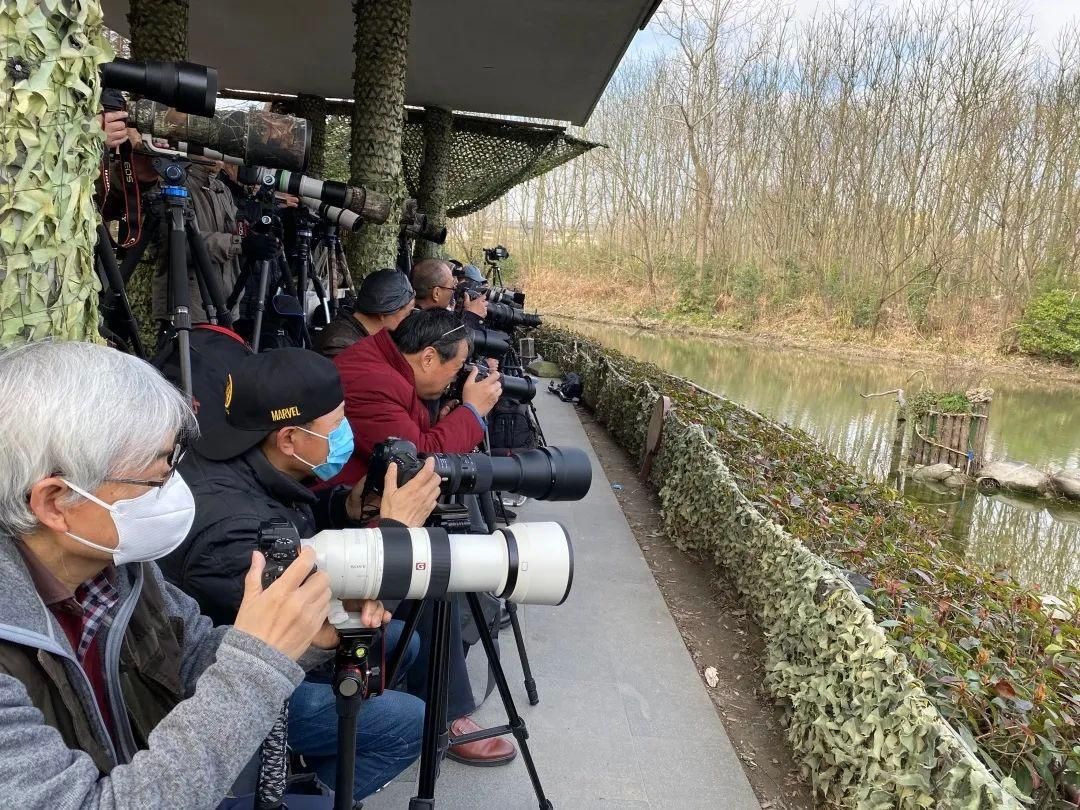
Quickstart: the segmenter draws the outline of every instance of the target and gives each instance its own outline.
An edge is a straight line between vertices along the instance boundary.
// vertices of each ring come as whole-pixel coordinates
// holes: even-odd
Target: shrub
[[[749,263],[744,263],[734,267],[731,274],[731,291],[735,298],[751,312],[756,314],[759,300],[764,291],[765,285],[765,276],[761,269],[756,265]]]
[[[1019,343],[1022,351],[1056,361],[1074,364],[1080,363],[1080,293],[1059,289],[1055,289],[1037,296],[1028,304],[1018,328]]]

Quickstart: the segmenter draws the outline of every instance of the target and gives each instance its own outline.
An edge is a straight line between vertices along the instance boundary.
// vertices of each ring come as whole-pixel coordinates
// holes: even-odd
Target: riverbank
[[[1036,382],[1080,386],[1080,368],[1069,367],[1018,354],[1003,355],[975,342],[947,347],[943,344],[933,348],[920,348],[907,341],[897,341],[894,336],[871,341],[868,331],[836,328],[829,333],[835,337],[807,333],[802,323],[797,330],[785,331],[782,322],[769,322],[767,328],[760,323],[750,330],[703,326],[694,319],[680,319],[677,314],[660,318],[641,316],[568,311],[563,307],[542,308],[541,314],[555,318],[652,331],[660,334],[714,338],[748,345],[791,350],[858,361],[879,361],[909,366],[913,374],[921,370],[932,376],[960,375],[977,383],[980,377],[1009,376]]]
[[[929,516],[825,451],[802,432],[764,418],[729,399],[709,396],[650,365],[638,362],[581,336],[545,329],[540,349],[565,368],[582,373],[585,401],[620,445],[640,458],[656,399],[663,393],[673,402],[650,481],[659,488],[665,534],[681,548],[710,555],[729,573],[766,639],[767,689],[787,707],[788,739],[822,797],[843,804],[868,801],[876,806],[1019,806],[1013,797],[1023,793],[1037,801],[1076,803],[1080,760],[1076,760],[1072,697],[1076,692],[1078,593],[1074,592],[1061,616],[1044,612],[1039,588],[1027,587],[979,562],[964,563]],[[689,349],[696,360],[708,348],[700,343]],[[767,374],[781,386],[788,375]]]

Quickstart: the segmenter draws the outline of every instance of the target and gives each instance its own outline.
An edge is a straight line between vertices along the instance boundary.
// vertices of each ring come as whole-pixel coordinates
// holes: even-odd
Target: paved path
[[[527,647],[540,695],[540,705],[529,707],[510,630],[501,636],[502,657],[517,707],[529,726],[529,742],[544,787],[556,810],[636,809],[671,810],[757,810],[759,805],[672,618],[572,407],[541,391],[536,402],[548,443],[584,448],[593,460],[593,487],[584,501],[568,503],[531,502],[518,511],[520,520],[559,520],[569,529],[575,548],[575,571],[572,594],[561,607],[520,606]],[[437,807],[449,810],[528,810],[537,806],[520,754],[509,766],[479,769],[445,761],[437,790]],[[404,809],[415,792],[416,765],[378,794],[365,801],[365,810]],[[474,716],[484,727],[507,721],[496,691]],[[469,653],[470,665],[483,668],[483,652],[479,644]],[[486,677],[479,671],[473,681],[480,689]]]

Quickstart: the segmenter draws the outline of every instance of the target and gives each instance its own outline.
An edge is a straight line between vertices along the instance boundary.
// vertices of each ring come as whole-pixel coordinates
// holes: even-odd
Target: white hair
[[[194,416],[183,396],[157,370],[143,360],[100,345],[77,342],[42,341],[0,351],[0,533],[18,537],[33,532],[38,522],[29,507],[28,494],[35,483],[52,475],[60,475],[88,492],[94,492],[108,476],[134,476],[150,467],[167,442],[180,433],[194,434],[197,429]]]

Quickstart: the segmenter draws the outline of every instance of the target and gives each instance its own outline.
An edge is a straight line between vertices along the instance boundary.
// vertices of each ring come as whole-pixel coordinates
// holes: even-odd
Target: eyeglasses
[[[146,480],[115,477],[107,477],[103,480],[108,482],[158,488],[164,487],[169,481],[187,452],[188,444],[186,438],[179,438],[167,458],[168,471],[161,480]]]
[[[460,330],[464,330],[466,328],[464,324],[456,326],[441,335],[435,343],[441,341],[450,335]]]

